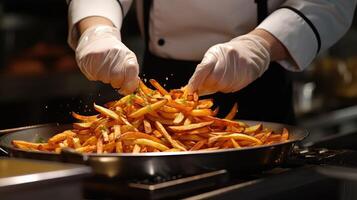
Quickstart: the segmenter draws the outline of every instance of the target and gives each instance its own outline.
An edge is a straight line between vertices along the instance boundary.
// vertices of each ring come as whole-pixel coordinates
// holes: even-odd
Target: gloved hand
[[[110,83],[115,88],[120,88],[119,93],[126,94],[133,92],[138,87],[139,79],[138,75],[139,71],[139,66],[135,54],[130,50],[121,42],[120,33],[118,29],[110,26],[99,25],[101,26],[89,27],[80,37],[76,51],[76,60],[79,67],[85,76],[90,80],[99,80],[105,83]]]
[[[270,52],[268,43],[264,39],[256,35],[248,34],[233,39],[226,43],[218,44],[213,46],[206,52],[202,61],[197,67],[188,84],[188,88],[189,92],[197,91],[201,95],[206,95],[218,92],[225,92],[223,93],[235,92],[243,88],[261,76],[268,68],[270,61]]]

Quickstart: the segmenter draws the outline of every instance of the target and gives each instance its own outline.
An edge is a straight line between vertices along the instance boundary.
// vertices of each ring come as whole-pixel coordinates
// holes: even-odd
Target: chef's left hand
[[[271,60],[269,44],[260,36],[252,34],[247,34],[233,39],[231,41],[213,46],[206,52],[202,61],[197,67],[188,84],[188,88],[190,92],[197,91],[201,95],[206,95],[218,92],[225,92],[223,93],[235,92],[245,87],[263,74],[267,69]]]

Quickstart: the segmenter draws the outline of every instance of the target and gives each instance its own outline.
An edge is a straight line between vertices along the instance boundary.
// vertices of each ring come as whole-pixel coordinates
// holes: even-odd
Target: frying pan
[[[295,144],[303,140],[308,134],[305,129],[293,126],[278,123],[251,121],[242,121],[250,125],[254,125],[261,122],[264,126],[276,131],[281,131],[283,127],[287,128],[290,134],[288,141],[282,143],[237,149],[226,149],[210,151],[176,152],[128,153],[96,154],[80,154],[68,149],[63,150],[61,154],[45,152],[27,151],[14,148],[11,143],[12,140],[23,140],[33,142],[43,139],[46,140],[55,134],[67,129],[71,129],[71,125],[47,124],[15,129],[6,134],[0,138],[0,146],[9,156],[18,157],[86,164],[91,166],[95,174],[126,179],[138,179],[158,177],[187,176],[214,170],[226,169],[231,172],[238,173],[242,173],[253,172],[270,168],[280,165],[287,159]]]

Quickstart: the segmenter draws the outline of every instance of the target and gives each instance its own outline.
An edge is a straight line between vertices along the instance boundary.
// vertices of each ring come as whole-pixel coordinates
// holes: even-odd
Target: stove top
[[[291,159],[285,165],[269,170],[253,174],[233,174],[225,170],[219,170],[188,177],[175,176],[167,178],[157,177],[151,180],[123,180],[109,179],[102,177],[93,177],[89,178],[84,181],[84,196],[89,199],[100,198],[147,199],[239,199],[281,199],[298,200],[321,199],[357,199],[357,151],[340,149],[326,149],[317,145],[304,149],[297,149],[292,155]]]
[[[244,199],[287,199],[292,200],[297,199],[301,200],[302,194],[308,194],[309,198],[304,199],[318,199],[323,197],[325,199],[337,199],[329,197],[338,197],[338,191],[334,191],[333,194],[328,194],[322,189],[323,187],[336,188],[337,182],[319,172],[317,167],[312,165],[307,165],[297,168],[277,168],[257,174],[247,175],[243,176],[232,174],[224,170],[215,171],[194,176],[178,178],[159,182],[141,181],[136,181],[126,182],[118,180],[107,180],[95,178],[87,179],[84,185],[85,197],[90,199],[95,198],[106,198],[141,199],[237,199],[237,197]]]

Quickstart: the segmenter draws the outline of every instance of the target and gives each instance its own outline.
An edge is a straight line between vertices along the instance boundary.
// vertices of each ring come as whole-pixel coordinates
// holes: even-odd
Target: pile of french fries
[[[94,104],[94,108],[99,114],[91,116],[84,116],[73,112],[73,117],[81,122],[73,123],[73,129],[59,133],[48,139],[47,143],[38,143],[16,140],[12,141],[14,146],[23,150],[55,152],[60,153],[62,148],[72,148],[81,153],[134,153],[157,152],[198,151],[205,151],[230,148],[241,148],[283,142],[289,139],[288,130],[284,128],[281,133],[270,130],[261,124],[250,126],[242,122],[232,120],[237,112],[237,105],[236,103],[224,119],[215,117],[219,109],[212,110],[213,99],[199,99],[197,94],[188,94],[185,88],[168,91],[157,82],[151,78],[150,83],[156,89],[150,89],[141,81],[138,89],[135,93],[126,96],[117,101],[107,103],[104,107]]]

